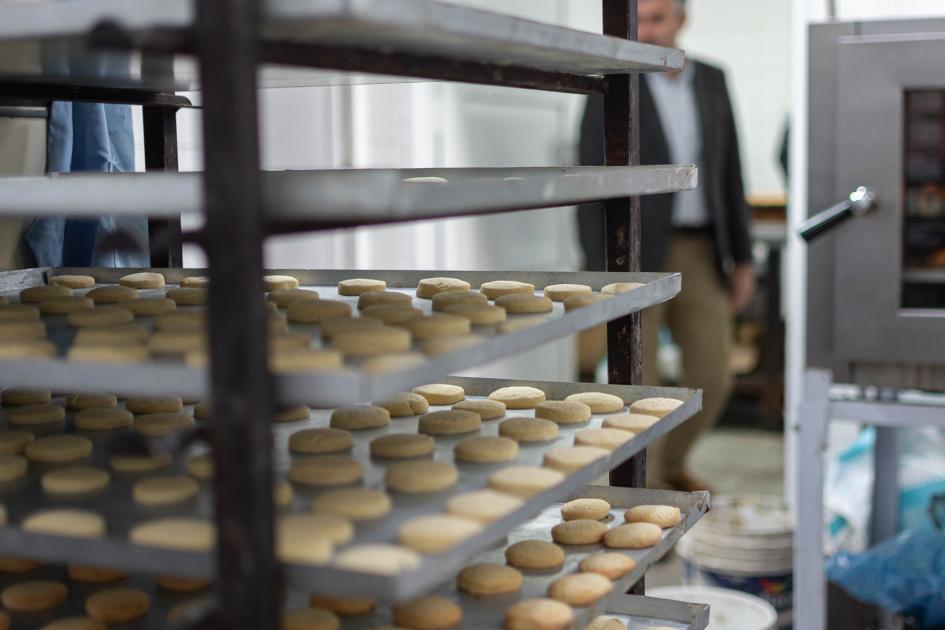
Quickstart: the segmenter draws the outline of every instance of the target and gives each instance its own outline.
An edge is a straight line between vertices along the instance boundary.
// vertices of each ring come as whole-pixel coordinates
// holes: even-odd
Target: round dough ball
[[[572,606],[581,607],[587,606],[608,594],[613,588],[610,580],[598,573],[578,573],[560,577],[553,581],[548,587],[548,595],[554,599]]]
[[[312,593],[309,599],[311,606],[321,609],[329,610],[341,616],[353,616],[366,614],[372,611],[376,606],[375,600],[365,598],[347,597],[335,597],[323,596]]]
[[[205,305],[207,301],[207,289],[192,287],[176,288],[167,290],[165,294],[166,298],[174,301],[179,306],[196,306]]]
[[[180,413],[183,409],[183,402],[181,398],[176,396],[152,396],[148,397],[134,397],[126,399],[126,406],[127,410],[135,414],[168,413]]]
[[[452,406],[452,410],[470,411],[478,414],[483,421],[498,419],[504,417],[506,413],[506,408],[505,404],[499,401],[487,399],[472,399],[462,401]]]
[[[79,411],[89,409],[112,408],[117,407],[117,398],[115,395],[106,393],[81,393],[71,395],[66,397],[66,406],[70,409]]]
[[[61,495],[68,495],[81,494],[99,491],[107,487],[111,476],[104,470],[86,466],[75,466],[73,467],[61,468],[45,472],[41,477],[41,485],[46,493]]]
[[[502,421],[499,425],[499,434],[519,442],[531,443],[536,442],[546,442],[556,439],[559,433],[558,425],[551,421],[535,418],[527,418],[517,417]]]
[[[503,280],[482,283],[480,287],[480,292],[485,295],[488,299],[493,300],[508,295],[517,294],[532,295],[534,292],[534,285],[517,281]]]
[[[681,522],[681,512],[679,508],[675,506],[663,505],[642,505],[629,508],[624,515],[625,522],[629,523],[640,522],[651,523],[665,529],[675,526]]]
[[[184,517],[170,517],[141,522],[134,526],[129,533],[129,539],[135,544],[146,546],[187,551],[204,552],[210,551],[216,545],[216,528],[208,521],[200,518]]]
[[[537,405],[535,409],[535,417],[549,420],[558,424],[578,424],[588,422],[592,414],[590,407],[581,402],[570,400],[563,401],[546,401]]]
[[[543,465],[566,473],[570,473],[580,470],[598,460],[609,456],[610,452],[605,449],[587,446],[551,448],[544,454]]]
[[[321,514],[335,515],[355,521],[372,520],[383,516],[390,512],[392,505],[390,497],[382,491],[364,488],[325,490],[313,499],[311,508],[314,513]]]
[[[583,294],[567,298],[564,302],[564,307],[566,313],[576,309],[586,307],[613,298],[613,295],[595,294]]]
[[[90,455],[93,447],[91,440],[83,436],[64,434],[40,437],[25,446],[24,453],[29,460],[42,463],[65,463],[80,460]]]
[[[602,428],[610,428],[622,430],[634,433],[638,433],[648,429],[661,419],[650,415],[630,413],[626,413],[609,416],[603,419],[602,424]]]
[[[634,434],[616,429],[603,428],[601,429],[588,428],[575,432],[574,441],[575,445],[591,446],[605,449],[610,451],[614,451],[634,437]]]
[[[86,617],[82,616],[80,617],[68,617],[59,619],[42,626],[40,630],[107,630],[106,626],[100,622]]]
[[[496,490],[522,497],[531,497],[546,489],[561,483],[565,478],[564,474],[553,469],[525,466],[509,466],[493,473],[488,480],[489,486]]]
[[[82,289],[91,288],[95,283],[95,278],[89,275],[64,274],[62,275],[52,276],[47,279],[48,284],[61,286],[73,289]]]
[[[7,587],[0,594],[0,602],[8,611],[23,613],[42,611],[54,608],[65,602],[68,592],[66,586],[59,582],[46,580],[35,580],[31,581],[18,582]]]
[[[112,588],[95,593],[86,599],[85,608],[88,615],[93,618],[104,623],[124,623],[145,616],[150,608],[150,598],[145,592],[130,588]]]
[[[405,293],[401,293],[396,291],[372,291],[360,294],[357,305],[359,310],[363,310],[374,306],[383,305],[394,305],[409,306],[412,302],[411,296]]]
[[[0,432],[0,454],[7,455],[13,455],[22,453],[27,443],[32,442],[35,438],[34,434],[27,431],[8,430]]]
[[[456,304],[449,306],[444,309],[445,313],[465,318],[469,320],[470,324],[478,326],[485,326],[494,325],[506,320],[506,310],[500,307],[486,304],[468,304]]]
[[[552,538],[556,543],[570,545],[587,545],[598,544],[608,530],[607,525],[597,520],[581,519],[561,522],[551,529]]]
[[[313,608],[304,608],[283,613],[280,623],[281,630],[339,630],[341,627],[340,621],[336,615],[329,611]]]
[[[612,283],[605,286],[601,289],[601,293],[607,295],[613,295],[625,293],[644,286],[646,285],[639,283],[617,282],[619,283]]]
[[[299,280],[294,277],[286,275],[266,275],[263,277],[264,291],[270,292],[282,289],[293,289],[299,287]]]
[[[313,429],[304,429],[293,433],[289,438],[288,447],[291,452],[302,454],[315,454],[332,453],[350,450],[353,444],[352,436],[350,432],[344,430],[332,428],[315,428]]]
[[[198,485],[192,478],[181,476],[173,477],[157,477],[141,480],[135,483],[132,489],[133,500],[138,504],[149,506],[169,505],[184,502],[198,495],[199,489]]]
[[[411,333],[404,329],[391,326],[381,326],[372,329],[355,332],[349,332],[336,335],[332,341],[333,347],[347,356],[364,357],[406,351],[411,348]]]
[[[177,304],[175,301],[167,298],[136,298],[127,301],[123,301],[119,303],[121,307],[129,311],[136,317],[152,317],[159,314],[174,311],[176,310]]]
[[[426,399],[418,393],[408,392],[397,394],[384,401],[372,403],[373,406],[380,407],[386,409],[392,418],[410,417],[428,412],[429,405]]]
[[[367,405],[336,408],[332,413],[330,421],[331,428],[350,430],[363,430],[379,428],[390,424],[390,414],[385,408]]]
[[[683,401],[662,397],[655,397],[638,400],[632,403],[629,410],[632,413],[654,416],[658,418],[662,418],[670,414],[683,404]]]
[[[187,276],[180,279],[179,285],[186,288],[188,287],[205,288],[209,288],[209,278],[206,276]]]
[[[424,313],[420,309],[404,304],[381,304],[365,308],[361,313],[362,318],[376,320],[388,325],[400,325],[417,318],[423,317]],[[369,293],[362,296],[371,295],[374,293]]]
[[[457,576],[457,589],[474,596],[502,595],[519,591],[522,587],[523,579],[521,572],[505,565],[490,563],[484,563],[468,566],[462,569]]]
[[[72,295],[72,291],[68,287],[52,284],[54,285],[40,285],[26,288],[20,291],[19,298],[21,303],[40,303],[45,300],[64,297]]]
[[[294,288],[290,289],[278,289],[269,293],[267,297],[268,301],[274,303],[277,307],[286,308],[292,303],[305,302],[313,302],[319,299],[319,295],[316,291]]]
[[[553,311],[553,304],[551,300],[543,296],[531,295],[514,294],[500,297],[495,299],[495,305],[504,309],[509,314],[536,314],[549,313]]]
[[[579,566],[580,571],[585,572],[597,573],[611,580],[618,580],[635,568],[636,562],[630,557],[622,553],[616,552],[600,552],[591,555],[583,559]]]
[[[21,527],[24,531],[52,535],[76,538],[100,538],[105,535],[106,527],[104,518],[99,514],[85,510],[71,509],[48,509],[32,514],[23,520]]]
[[[590,286],[578,284],[556,284],[547,286],[544,288],[544,296],[555,302],[563,302],[568,298],[576,295],[589,294],[593,292]]]
[[[592,413],[598,414],[618,412],[623,410],[624,406],[624,402],[620,397],[610,394],[599,392],[582,392],[570,395],[565,399],[568,401],[575,401],[584,403],[591,409]]]
[[[563,504],[560,511],[563,519],[567,521],[582,519],[587,519],[599,521],[607,517],[610,513],[611,505],[607,502],[601,499],[587,498],[579,498]]]
[[[450,409],[430,412],[419,417],[418,432],[430,435],[452,435],[477,431],[481,428],[481,420],[479,415],[470,411],[454,410]]]
[[[362,331],[380,328],[383,324],[381,320],[365,317],[357,318],[345,317],[326,320],[320,323],[320,329],[321,337],[326,340],[331,338],[339,334]]]
[[[397,545],[371,543],[367,544],[354,545],[340,552],[334,560],[334,565],[339,568],[361,572],[384,575],[393,575],[414,570],[421,565],[421,556],[414,551]]]
[[[289,480],[304,485],[319,487],[346,485],[359,481],[362,477],[363,471],[361,464],[352,459],[336,456],[326,456],[318,458],[301,460],[293,462],[288,473]]]
[[[536,407],[538,404],[545,401],[545,396],[544,392],[534,387],[522,386],[511,386],[509,387],[504,387],[494,391],[489,395],[489,399],[501,402],[509,409],[527,409]]]
[[[321,299],[310,302],[295,302],[288,305],[286,315],[289,322],[304,324],[317,324],[330,319],[351,316],[351,307],[346,303],[338,301]]]
[[[28,426],[61,422],[65,421],[65,409],[59,406],[46,403],[48,404],[36,404],[20,406],[10,410],[8,413],[9,422],[14,425]]]
[[[445,598],[435,595],[425,595],[393,606],[393,619],[396,624],[417,630],[446,630],[458,625],[462,619],[462,609],[456,604]]]
[[[26,474],[27,468],[27,460],[19,455],[0,455],[0,482],[5,482],[14,480],[22,477]]]
[[[338,294],[344,296],[359,296],[364,293],[375,291],[384,291],[387,287],[385,281],[381,280],[358,278],[341,280],[337,286]]]
[[[398,543],[426,554],[436,554],[444,552],[481,531],[482,527],[480,522],[459,516],[446,514],[434,514],[412,518],[404,522],[398,529]]]
[[[99,287],[92,289],[85,294],[85,297],[92,301],[95,305],[122,303],[131,301],[138,297],[138,290],[127,286],[108,285]]]
[[[430,384],[416,387],[411,391],[424,397],[430,405],[452,405],[465,399],[465,392],[463,388],[457,385],[443,384]]]
[[[388,466],[385,475],[385,482],[389,490],[407,494],[431,493],[443,490],[455,485],[458,480],[458,470],[449,464],[435,461],[420,460],[418,461],[398,462]]]
[[[466,290],[453,290],[439,293],[432,298],[432,307],[433,311],[442,311],[451,306],[463,304],[466,305],[473,304],[488,305],[488,298],[482,293]]]
[[[148,437],[161,437],[169,435],[175,432],[185,430],[194,426],[194,422],[192,417],[188,415],[177,413],[153,413],[139,416],[135,418],[133,425],[135,432]]]
[[[431,454],[435,447],[434,439],[426,435],[399,433],[393,433],[376,438],[370,442],[370,452],[372,457],[397,459],[421,457]]]
[[[447,500],[446,512],[486,523],[495,521],[514,511],[524,503],[521,499],[492,490],[485,489],[456,495]]]
[[[651,547],[659,543],[662,537],[662,529],[658,526],[651,523],[628,523],[611,529],[604,534],[603,542],[606,546],[612,548],[620,548],[639,549]]]
[[[162,274],[154,272],[138,272],[136,273],[128,274],[122,277],[118,281],[120,285],[130,287],[137,289],[148,289],[161,288],[165,286],[165,279]]]
[[[461,336],[469,333],[471,325],[468,318],[448,314],[436,314],[428,316],[411,319],[403,324],[408,328],[416,340],[423,341],[443,336]]]
[[[465,292],[470,290],[470,283],[460,279],[445,277],[434,277],[430,278],[421,279],[416,290],[416,297],[424,299],[432,299],[437,295],[445,292],[460,291]]]
[[[504,462],[512,460],[518,455],[519,449],[517,442],[506,437],[486,436],[477,436],[464,439],[454,447],[454,458],[458,461],[481,464],[488,464]]]
[[[133,414],[125,409],[115,408],[91,408],[80,411],[75,414],[75,427],[82,430],[111,430],[125,428],[132,425],[134,418]]]
[[[29,388],[6,388],[0,395],[0,402],[6,406],[20,406],[49,404],[51,400],[51,393],[49,389]]]

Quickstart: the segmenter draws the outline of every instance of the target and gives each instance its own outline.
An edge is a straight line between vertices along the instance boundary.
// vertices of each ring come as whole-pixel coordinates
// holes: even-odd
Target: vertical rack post
[[[263,296],[263,216],[260,193],[257,94],[259,0],[197,0],[196,38],[204,103],[203,120],[205,166],[206,242],[210,282],[209,291],[210,372],[212,415],[212,444],[215,473],[216,520],[218,528],[217,559],[219,605],[216,613],[221,627],[276,630],[283,593],[282,575],[274,554],[271,420],[273,383],[267,369],[267,330]]]
[[[146,171],[178,171],[178,153],[176,116],[178,107],[142,106],[144,150]],[[182,267],[182,239],[180,218],[175,219],[148,219],[148,230],[150,245],[150,267],[163,268]]]

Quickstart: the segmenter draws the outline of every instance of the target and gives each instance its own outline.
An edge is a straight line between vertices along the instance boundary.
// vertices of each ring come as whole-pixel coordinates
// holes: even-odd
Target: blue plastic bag
[[[906,531],[862,554],[838,553],[827,563],[827,577],[857,599],[895,613],[911,616],[918,620],[922,628],[934,628],[945,624],[945,533],[933,530]]]

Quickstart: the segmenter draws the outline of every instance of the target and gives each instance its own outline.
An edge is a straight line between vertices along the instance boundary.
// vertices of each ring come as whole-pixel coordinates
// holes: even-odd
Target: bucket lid
[[[713,587],[693,586],[647,588],[647,596],[686,602],[706,604],[710,605],[710,620],[708,628],[712,630],[771,630],[777,626],[777,613],[773,606],[760,598],[733,590]]]
[[[740,536],[770,536],[774,535],[793,536],[793,519],[785,502],[779,497],[767,495],[730,495],[726,496],[713,497],[711,510],[693,529],[693,533],[701,530]]]

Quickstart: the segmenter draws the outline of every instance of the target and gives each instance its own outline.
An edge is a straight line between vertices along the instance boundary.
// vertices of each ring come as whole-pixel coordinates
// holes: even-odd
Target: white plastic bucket
[[[771,605],[760,598],[733,590],[701,586],[680,586],[678,587],[662,587],[647,589],[646,595],[652,597],[692,603],[706,604],[710,605],[710,618],[708,630],[774,630],[777,626],[777,613]]]

